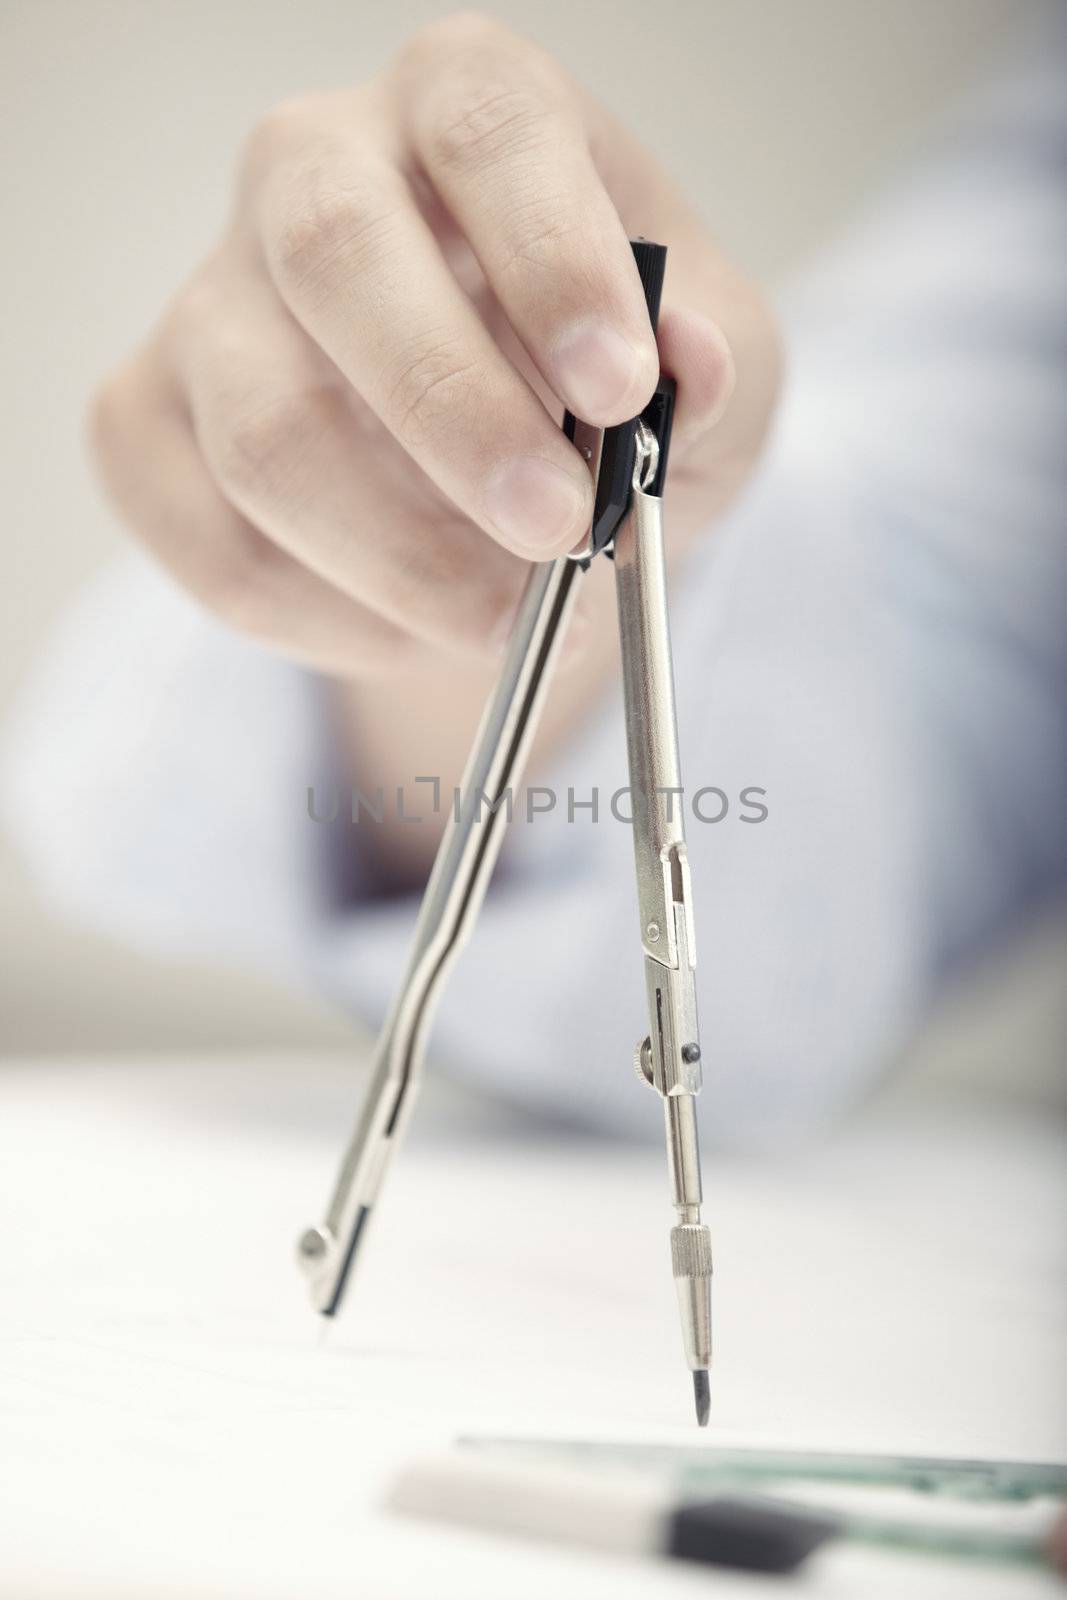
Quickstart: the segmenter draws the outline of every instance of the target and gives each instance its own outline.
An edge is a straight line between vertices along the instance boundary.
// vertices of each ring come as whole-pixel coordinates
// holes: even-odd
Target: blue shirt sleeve
[[[798,1137],[865,1091],[892,1058],[945,974],[1062,886],[1067,867],[1065,450],[1067,342],[1063,173],[1067,164],[1063,23],[1055,22],[1038,53],[953,120],[926,166],[874,209],[782,300],[791,375],[765,465],[741,504],[672,578],[672,603],[708,1106],[702,1126],[709,1141],[766,1146]],[[73,915],[158,948],[222,951],[319,981],[373,1023],[386,1009],[414,923],[414,902],[361,903],[332,894],[322,874],[324,836],[306,814],[307,787],[323,776],[323,734],[312,680],[225,633],[139,562],[101,581],[65,623],[27,686],[7,739],[4,791],[7,819],[53,898]],[[464,1076],[531,1109],[621,1132],[659,1133],[654,1106],[626,1064],[646,1022],[629,829],[610,815],[609,797],[627,783],[621,705],[612,695],[540,781],[558,796],[552,813],[512,825],[503,872],[440,1007],[436,1054]],[[567,807],[598,791],[599,817]]]

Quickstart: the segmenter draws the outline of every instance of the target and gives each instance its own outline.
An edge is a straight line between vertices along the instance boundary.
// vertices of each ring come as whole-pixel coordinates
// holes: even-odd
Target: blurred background
[[[372,0],[5,0],[0,7],[0,120],[7,157],[4,179],[5,377],[0,453],[14,556],[0,590],[0,716],[55,613],[86,578],[118,553],[123,540],[93,484],[80,440],[85,399],[96,381],[143,332],[214,236],[225,208],[236,147],[255,118],[282,96],[367,77],[420,25],[455,8],[432,2],[383,5]],[[688,189],[734,257],[774,286],[915,149],[948,104],[1002,52],[1036,7],[1025,0],[901,0],[890,6],[853,0],[662,0],[653,8],[607,0],[513,2],[482,7],[534,35],[634,125]],[[14,1053],[343,1043],[350,1025],[324,1004],[239,974],[155,963],[58,924],[38,902],[13,851],[0,841],[0,1050]],[[1048,1074],[1064,1033],[1061,928],[1039,928],[953,1000],[915,1054],[942,1074],[994,1072],[1023,1055]]]

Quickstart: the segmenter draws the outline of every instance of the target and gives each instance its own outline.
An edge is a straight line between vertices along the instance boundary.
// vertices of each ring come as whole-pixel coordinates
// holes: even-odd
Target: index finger
[[[593,161],[577,95],[550,57],[489,19],[463,17],[426,30],[403,55],[394,72],[397,112],[410,152],[462,229],[497,299],[553,392],[578,416],[599,426],[625,421],[639,412],[655,388],[659,367],[656,345],[626,232]]]
[[[535,393],[501,350],[450,270],[402,175],[374,147],[375,127],[310,133],[289,159],[272,165],[256,196],[254,222],[267,269],[290,312],[448,500],[509,550],[529,560],[546,560],[572,548],[586,531],[592,508],[592,482],[587,464],[554,423]]]

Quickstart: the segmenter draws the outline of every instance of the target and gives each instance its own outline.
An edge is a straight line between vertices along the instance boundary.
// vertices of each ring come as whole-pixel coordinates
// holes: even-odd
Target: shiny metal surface
[[[572,442],[589,467],[595,485],[598,478],[604,441],[603,430],[576,418]],[[569,552],[568,559],[578,562],[588,561],[593,556],[593,524],[579,546]]]
[[[650,1033],[637,1049],[637,1070],[663,1096],[670,1190],[677,1221],[670,1238],[686,1362],[695,1373],[705,1371],[711,1361],[711,1236],[701,1220],[702,1187],[696,1101],[702,1078],[695,981],[695,949],[691,886],[686,854],[660,500],[643,488],[654,480],[658,451],[653,436],[640,424],[631,505],[616,535],[614,553],[632,803],[639,928],[644,952]],[[698,1421],[707,1421],[703,1382],[697,1393]]]
[[[710,1288],[712,1273],[710,1233],[705,1225],[691,1223],[674,1227],[671,1232],[672,1267],[678,1299],[685,1356],[691,1370],[710,1367],[712,1357]]]
[[[616,581],[632,799],[640,936],[645,950],[654,1082],[661,1093],[698,1092],[701,1080],[695,982],[695,949],[690,878],[686,853],[665,578],[660,500],[635,488],[630,509],[615,540]]]
[[[645,955],[649,1034],[637,1050],[636,1069],[663,1099],[671,1199],[677,1216],[671,1239],[685,1356],[693,1373],[698,1421],[707,1422],[707,1369],[711,1356],[710,1237],[701,1220],[702,1189],[695,1098],[702,1081],[695,984],[695,943],[683,817],[660,500],[646,491],[656,480],[660,444],[644,422],[638,422],[631,502],[615,534],[614,553],[631,789],[640,935]],[[305,1231],[297,1249],[317,1308],[328,1316],[336,1312],[387,1167],[413,1105],[433,1010],[448,971],[471,931],[491,876],[510,814],[504,799],[518,784],[585,563],[568,556],[532,570],[501,676],[483,718],[462,785],[463,806],[448,822],[424,898],[405,975],[379,1040],[372,1081],[322,1225]],[[598,447],[589,431],[590,463]]]
[[[463,801],[458,817],[450,816],[424,896],[405,975],[378,1042],[372,1080],[322,1225],[305,1231],[298,1246],[298,1258],[309,1279],[314,1306],[328,1315],[336,1310],[385,1171],[412,1108],[434,1006],[452,964],[471,932],[498,855],[509,815],[501,799],[518,786],[565,629],[584,569],[567,557],[532,568],[500,677],[484,714],[461,786]]]

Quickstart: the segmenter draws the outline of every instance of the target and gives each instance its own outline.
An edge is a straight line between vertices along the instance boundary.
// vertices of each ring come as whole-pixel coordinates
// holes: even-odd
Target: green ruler
[[[719,1493],[752,1492],[790,1504],[814,1502],[837,1518],[841,1536],[869,1544],[965,1558],[1031,1563],[1045,1561],[1044,1541],[1054,1502],[1067,1498],[1067,1464],[922,1456],[776,1450],[573,1440],[472,1437],[459,1441],[462,1447],[507,1456],[588,1469],[592,1473],[623,1470],[667,1480],[678,1497],[710,1498]],[[899,1509],[908,1494],[919,1497],[913,1515]],[[1017,1512],[1031,1502],[1035,1515],[1028,1520]],[[878,1491],[897,1491],[889,1508]],[[924,1501],[935,1515],[922,1514]],[[991,1512],[983,1523],[981,1507]]]

